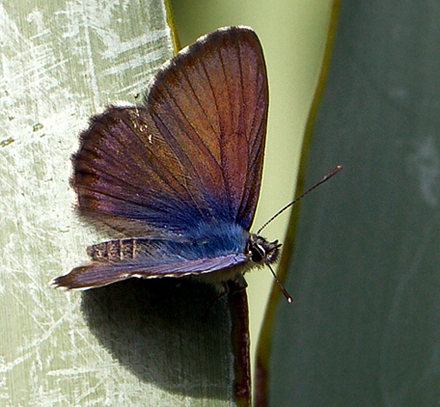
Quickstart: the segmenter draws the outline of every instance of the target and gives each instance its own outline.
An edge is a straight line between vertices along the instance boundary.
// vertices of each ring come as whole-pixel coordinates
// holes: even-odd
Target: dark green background
[[[271,406],[285,405],[285,399],[297,406],[435,406],[440,402],[440,251],[439,215],[440,139],[439,112],[440,102],[440,3],[428,1],[344,1],[342,5],[338,30],[328,80],[313,132],[311,150],[306,172],[306,183],[315,179],[336,162],[344,164],[344,171],[327,186],[325,195],[314,194],[301,208],[296,247],[291,265],[288,286],[296,300],[294,310],[281,302],[278,312],[271,365]]]

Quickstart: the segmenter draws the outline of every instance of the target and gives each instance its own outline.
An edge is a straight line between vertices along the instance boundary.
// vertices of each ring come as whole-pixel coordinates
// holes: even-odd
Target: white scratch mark
[[[149,48],[154,49],[153,44],[157,44],[161,39],[166,39],[170,34],[170,29],[165,30],[157,31],[151,34],[147,34],[131,39],[127,41],[123,41],[118,37],[113,35],[103,36],[102,34],[102,39],[103,39],[107,49],[102,55],[104,59],[114,59],[119,58],[121,54],[135,49],[140,48],[151,45]]]
[[[89,24],[89,14],[90,10],[87,11],[86,2],[81,2],[83,9],[81,14],[83,19],[83,23],[86,45],[87,53],[87,57],[85,61],[88,67],[88,72],[87,72],[90,76],[90,80],[92,87],[92,92],[91,92],[94,102],[94,107],[96,108],[100,106],[97,78],[96,75],[91,42],[90,33],[91,28]]]

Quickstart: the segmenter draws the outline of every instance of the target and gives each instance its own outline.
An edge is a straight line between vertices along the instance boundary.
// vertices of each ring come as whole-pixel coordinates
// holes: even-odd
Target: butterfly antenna
[[[312,191],[322,184],[327,181],[336,174],[343,168],[342,165],[338,165],[338,166],[322,178],[322,179],[296,199],[285,206],[274,215],[265,223],[263,225],[257,232],[256,234],[259,235],[262,230],[276,218],[293,205],[303,198]],[[280,286],[280,283],[277,279],[277,281]]]
[[[293,303],[293,299],[292,297],[285,288],[280,281],[274,271],[270,265],[271,264],[267,264],[275,280],[282,292],[288,302],[289,303]]]

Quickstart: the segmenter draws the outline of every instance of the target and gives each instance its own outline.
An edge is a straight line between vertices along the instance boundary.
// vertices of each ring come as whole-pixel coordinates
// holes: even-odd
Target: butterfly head
[[[261,264],[270,264],[274,263],[279,259],[280,253],[280,247],[283,245],[277,241],[270,242],[264,238],[255,234],[251,234],[248,242],[246,250],[249,254],[253,262]]]

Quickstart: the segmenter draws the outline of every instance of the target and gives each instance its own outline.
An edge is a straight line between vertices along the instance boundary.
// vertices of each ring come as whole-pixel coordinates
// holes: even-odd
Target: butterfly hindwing
[[[149,279],[153,278],[174,277],[181,277],[193,275],[198,275],[223,270],[228,267],[237,266],[246,262],[247,258],[244,254],[239,253],[215,257],[216,258],[203,258],[195,260],[182,261],[178,263],[146,264],[137,262],[133,263],[122,262],[120,263],[110,263],[92,262],[86,265],[75,268],[68,274],[54,279],[52,284],[57,287],[66,287],[70,289],[87,289],[100,287],[120,281],[135,277]]]
[[[107,110],[103,115],[95,117],[91,126],[82,136],[82,144],[78,153],[74,157],[74,173],[73,182],[78,198],[78,208],[81,214],[93,220],[99,220],[129,235],[158,237],[162,234],[168,237],[174,231],[184,232],[190,220],[200,217],[199,208],[195,207],[183,180],[184,174],[179,164],[167,147],[163,148],[156,141],[154,146],[148,140],[153,137],[147,130],[149,117],[146,107],[120,108],[114,107]]]

